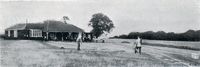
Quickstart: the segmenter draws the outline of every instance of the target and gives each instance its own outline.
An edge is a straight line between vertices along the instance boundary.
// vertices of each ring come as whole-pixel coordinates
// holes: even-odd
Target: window
[[[31,29],[32,38],[33,37],[42,37],[42,31],[38,29]]]

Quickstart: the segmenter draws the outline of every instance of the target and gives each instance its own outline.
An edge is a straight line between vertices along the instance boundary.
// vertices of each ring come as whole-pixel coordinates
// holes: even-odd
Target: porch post
[[[69,33],[69,38],[71,41],[71,32],[67,32]]]
[[[46,36],[47,40],[49,39],[48,34],[50,33],[46,32]]]
[[[18,37],[18,33],[17,30],[14,30],[14,37],[17,38]]]
[[[54,37],[55,35],[54,40],[59,40],[57,38],[57,34],[59,33],[55,32],[54,33]]]
[[[10,37],[10,30],[8,30],[8,37]]]
[[[63,37],[63,32],[61,32],[62,36],[62,42],[64,38]]]

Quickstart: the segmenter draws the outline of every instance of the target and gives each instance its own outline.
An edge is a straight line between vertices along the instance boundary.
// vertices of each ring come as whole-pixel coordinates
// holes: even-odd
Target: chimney
[[[64,23],[68,24],[67,23],[66,20],[69,20],[68,16],[63,16]]]

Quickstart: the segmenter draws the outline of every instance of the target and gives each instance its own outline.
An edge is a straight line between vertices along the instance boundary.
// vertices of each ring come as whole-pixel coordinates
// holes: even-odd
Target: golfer
[[[139,49],[139,53],[141,54],[141,46],[142,40],[138,35],[138,37],[135,43],[136,45],[135,49],[135,53],[137,53]]]
[[[80,46],[82,42],[82,34],[80,32],[78,35],[77,41],[76,39],[78,45],[77,48],[77,50],[80,50]]]

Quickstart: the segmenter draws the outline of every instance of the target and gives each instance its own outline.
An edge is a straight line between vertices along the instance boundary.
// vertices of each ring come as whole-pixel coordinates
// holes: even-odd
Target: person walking
[[[139,49],[139,53],[141,54],[141,50],[142,40],[138,35],[138,37],[135,43],[136,45],[135,49],[135,53],[137,53]]]
[[[80,46],[82,42],[82,34],[80,33],[79,32],[78,37],[76,41],[78,45],[77,48],[77,50],[80,50]]]

